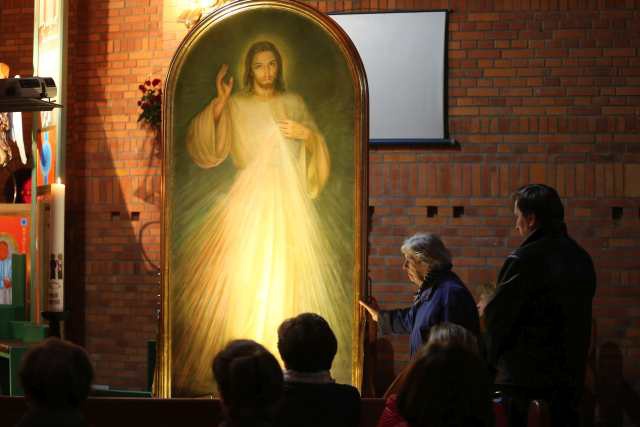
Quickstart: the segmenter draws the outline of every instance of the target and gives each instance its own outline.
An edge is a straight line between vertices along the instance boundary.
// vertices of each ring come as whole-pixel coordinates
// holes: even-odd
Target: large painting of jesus
[[[293,3],[251,1],[234,3],[213,14],[190,33],[174,58],[166,88],[165,169],[163,312],[163,358],[165,395],[182,396],[216,394],[211,374],[211,358],[232,338],[251,338],[261,343],[277,356],[277,328],[283,320],[304,312],[317,312],[329,322],[340,342],[332,373],[338,382],[357,383],[359,368],[357,299],[363,278],[366,192],[366,92],[364,73],[355,50],[338,27],[313,9]]]

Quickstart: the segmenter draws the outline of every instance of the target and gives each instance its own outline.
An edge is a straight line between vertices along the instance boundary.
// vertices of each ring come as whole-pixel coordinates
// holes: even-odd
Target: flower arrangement
[[[138,122],[142,122],[155,131],[160,131],[161,125],[161,114],[162,92],[160,85],[160,79],[156,78],[155,79],[146,81],[138,87],[142,94],[141,98],[137,103],[142,111],[138,118]]]

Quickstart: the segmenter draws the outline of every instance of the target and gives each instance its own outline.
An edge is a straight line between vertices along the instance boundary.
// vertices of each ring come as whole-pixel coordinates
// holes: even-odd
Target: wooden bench
[[[22,388],[18,376],[19,369],[22,358],[28,349],[30,344],[15,340],[0,340],[0,393],[12,396],[19,396],[23,394]]]
[[[221,409],[219,399],[181,399],[131,398],[106,398],[92,397],[83,405],[83,411],[90,427],[103,427],[126,426],[137,427],[144,426],[163,427],[161,426],[173,427],[182,425],[216,427],[221,420]],[[25,398],[0,396],[0,417],[3,426],[9,427],[14,426],[26,410]],[[365,398],[362,402],[360,427],[375,427],[381,413],[384,408],[384,400]]]

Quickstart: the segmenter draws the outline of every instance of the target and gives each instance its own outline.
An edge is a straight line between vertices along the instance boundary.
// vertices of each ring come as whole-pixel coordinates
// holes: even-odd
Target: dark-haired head
[[[524,217],[529,219],[533,219],[534,228],[540,227],[554,231],[559,231],[564,229],[564,208],[561,200],[556,190],[549,186],[542,184],[530,184],[522,187],[515,191],[512,196],[514,204],[514,209],[519,210]]]
[[[214,357],[212,369],[214,376],[219,388],[223,404],[230,418],[235,425],[243,425],[257,419],[269,419],[282,394],[283,388],[283,376],[282,371],[275,357],[263,346],[251,340],[235,340],[228,343],[226,347]]]
[[[262,52],[272,52],[275,58],[277,66],[276,76],[272,86],[276,92],[285,92],[285,87],[283,73],[283,66],[281,54],[275,45],[268,41],[259,41],[251,45],[245,58],[245,71],[243,81],[244,89],[249,92],[253,91],[254,78],[253,69],[253,62],[256,55]]]
[[[23,360],[19,374],[27,399],[38,406],[52,409],[77,408],[88,396],[93,378],[93,369],[88,355],[84,349],[72,343],[55,338],[49,338],[28,351]]]
[[[311,313],[304,313],[292,318],[285,320],[278,329],[278,349],[287,369],[309,373],[330,370],[334,358],[337,352],[337,339],[326,320],[317,314]]]
[[[477,354],[458,346],[449,347],[430,343],[425,354],[413,363],[399,391],[397,403],[399,412],[408,422],[411,427],[488,427],[493,425],[493,413],[488,370]]]
[[[476,335],[462,326],[454,323],[446,322],[442,322],[431,327],[426,331],[420,330],[423,337],[423,342],[427,342],[427,346],[423,347],[421,351],[425,351],[429,344],[451,347],[459,347],[470,351],[475,354],[479,354],[478,341]]]

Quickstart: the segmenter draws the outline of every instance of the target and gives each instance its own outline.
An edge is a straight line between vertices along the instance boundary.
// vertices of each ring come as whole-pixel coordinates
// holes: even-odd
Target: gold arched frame
[[[172,386],[172,340],[170,292],[171,265],[168,258],[172,243],[171,226],[173,215],[170,202],[173,195],[168,191],[175,166],[174,115],[174,98],[179,75],[190,51],[212,27],[233,16],[258,9],[273,9],[298,15],[321,28],[340,50],[351,75],[353,85],[354,113],[353,121],[354,149],[354,262],[352,277],[354,296],[352,304],[353,329],[352,336],[352,383],[358,387],[362,385],[363,355],[363,313],[358,304],[367,277],[368,147],[368,92],[365,71],[358,53],[348,36],[332,19],[313,8],[299,2],[268,0],[240,0],[226,5],[205,18],[192,28],[179,46],[172,59],[165,82],[162,123],[163,148],[162,181],[161,191],[163,203],[161,217],[162,228],[161,245],[161,301],[160,332],[154,388],[154,396],[171,398]]]

